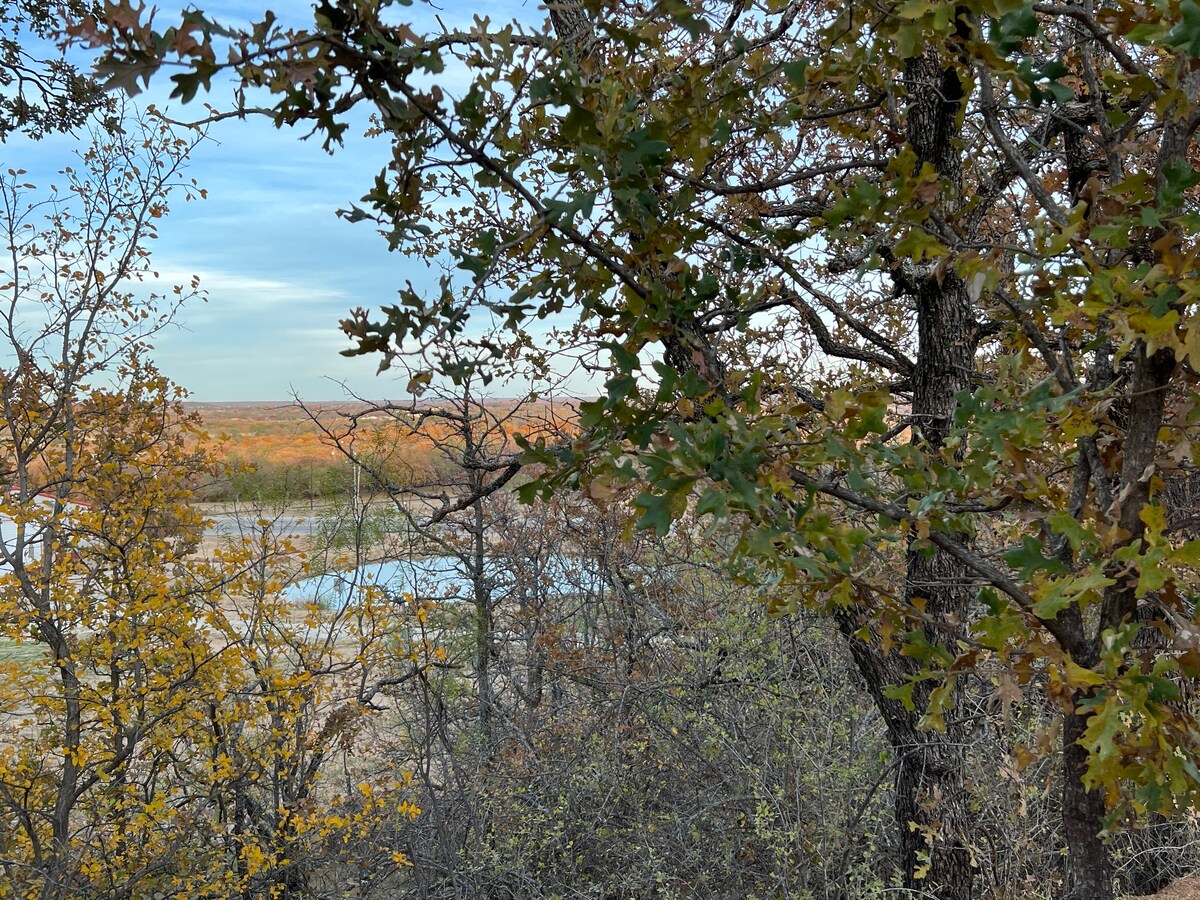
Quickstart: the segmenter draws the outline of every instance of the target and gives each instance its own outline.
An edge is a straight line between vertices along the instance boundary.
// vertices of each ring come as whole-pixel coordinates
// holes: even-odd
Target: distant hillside
[[[240,499],[289,500],[345,496],[351,489],[354,468],[337,448],[334,438],[346,438],[352,417],[358,414],[353,440],[356,453],[372,459],[394,480],[424,479],[437,475],[444,464],[433,452],[429,437],[414,434],[392,415],[371,411],[369,404],[350,402],[311,403],[305,409],[292,402],[188,402],[184,408],[199,415],[210,437],[223,445],[225,461],[238,470],[201,487],[200,498],[215,501]],[[536,420],[570,418],[571,402],[531,403],[512,419],[514,431]],[[501,398],[484,402],[490,411],[503,415],[519,408],[520,400]]]

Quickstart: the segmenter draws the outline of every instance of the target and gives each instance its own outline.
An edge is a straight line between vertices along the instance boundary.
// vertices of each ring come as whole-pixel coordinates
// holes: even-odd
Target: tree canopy
[[[283,28],[268,14],[249,29],[223,25],[195,10],[165,29],[125,1],[71,29],[101,51],[98,72],[131,89],[169,62],[184,64],[171,78],[184,102],[234,76],[220,116],[264,112],[281,125],[305,125],[336,147],[354,109],[370,110],[376,135],[392,142],[391,161],[344,217],[374,223],[396,251],[458,264],[433,295],[405,287],[392,307],[354,311],[342,325],[357,352],[391,360],[424,352],[425,370],[463,379],[516,352],[539,353],[525,333],[536,321],[568,311],[576,323],[568,340],[603,382],[602,395],[581,405],[581,434],[561,445],[529,445],[526,458],[548,467],[525,496],[581,487],[599,503],[627,482],[639,485],[638,525],[666,535],[687,509],[739,536],[733,565],[743,578],[775,586],[780,609],[801,604],[830,612],[845,633],[898,752],[897,807],[907,879],[947,898],[970,896],[974,844],[963,776],[963,692],[991,682],[1000,703],[1020,688],[1062,709],[1067,897],[1112,896],[1102,829],[1153,814],[1172,815],[1200,800],[1200,725],[1182,692],[1200,672],[1196,598],[1200,546],[1191,509],[1200,328],[1196,326],[1197,130],[1200,116],[1200,8],[1193,1],[1065,3],[991,0],[557,2],[540,30],[476,20],[470,29],[418,35],[387,2],[319,2],[309,28]],[[466,333],[479,353],[439,358],[438,341]],[[482,312],[503,323],[495,336],[467,330]]]
[[[67,131],[83,126],[94,112],[111,106],[112,97],[106,95],[97,81],[55,52],[51,40],[54,31],[65,19],[74,21],[93,7],[84,0],[73,0],[54,9],[42,3],[15,0],[0,5],[0,141],[15,131],[22,131],[36,138],[51,132]]]

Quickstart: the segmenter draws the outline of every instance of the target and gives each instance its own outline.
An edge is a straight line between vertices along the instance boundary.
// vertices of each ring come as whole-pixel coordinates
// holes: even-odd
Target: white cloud
[[[307,279],[286,279],[256,276],[252,274],[201,268],[189,269],[180,263],[161,266],[155,264],[158,279],[148,278],[145,283],[160,292],[171,290],[173,285],[190,286],[193,277],[198,277],[200,289],[208,295],[207,307],[211,310],[230,308],[266,310],[284,306],[291,307],[350,303],[346,292],[336,287]]]

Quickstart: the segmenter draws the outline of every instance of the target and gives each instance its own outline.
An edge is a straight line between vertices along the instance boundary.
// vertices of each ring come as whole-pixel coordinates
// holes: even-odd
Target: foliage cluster
[[[382,0],[324,0],[307,28],[287,28],[269,14],[249,28],[226,27],[196,9],[166,29],[123,1],[69,29],[101,50],[100,71],[130,89],[173,61],[175,95],[187,102],[226,72],[238,79],[228,117],[263,110],[278,123],[311,126],[334,147],[363,107],[390,146],[389,163],[346,218],[370,222],[413,259],[457,261],[429,296],[408,285],[390,307],[352,312],[343,325],[357,352],[411,365],[409,388],[418,395],[442,375],[469,391],[455,416],[465,493],[439,495],[440,515],[460,528],[442,541],[471,576],[476,727],[486,760],[494,752],[506,690],[494,665],[494,614],[482,501],[513,478],[521,462],[474,439],[494,429],[471,408],[469,389],[497,373],[550,364],[532,336],[537,321],[569,310],[577,325],[566,341],[604,380],[602,396],[581,406],[580,433],[561,442],[526,434],[526,459],[545,467],[522,491],[526,501],[580,488],[601,503],[632,488],[640,526],[666,538],[692,513],[734,539],[724,562],[737,577],[777,596],[776,611],[821,611],[835,622],[885,728],[894,761],[895,837],[903,888],[951,900],[973,896],[987,831],[975,808],[968,752],[986,725],[974,712],[983,689],[1001,706],[1051,707],[1021,760],[1059,756],[1064,898],[1100,900],[1113,896],[1113,829],[1180,815],[1200,801],[1200,724],[1187,696],[1200,670],[1196,625],[1200,551],[1190,510],[1174,501],[1194,481],[1197,360],[1197,129],[1200,124],[1200,10],[1192,0],[1091,4],[980,0],[653,2],[562,0],[538,30],[477,20],[470,28],[420,36]],[[481,313],[500,328],[477,330]]]
[[[206,559],[194,553],[206,523],[192,504],[196,474],[217,471],[218,461],[176,388],[150,362],[150,341],[197,285],[156,296],[139,283],[151,270],[147,247],[173,191],[201,195],[182,170],[193,141],[180,138],[156,116],[125,114],[119,129],[95,128],[78,164],[60,173],[62,187],[39,191],[16,168],[0,179],[0,224],[6,247],[0,314],[0,590],[0,897],[27,900],[148,897],[267,898],[310,895],[343,877],[350,852],[371,879],[394,877],[406,861],[388,845],[381,823],[417,815],[403,773],[373,765],[364,748],[379,669],[398,655],[423,660],[431,648],[408,643],[416,610],[387,601],[378,588],[359,591],[334,608],[294,609],[283,589],[307,565],[303,556],[274,536],[267,521]]]
[[[115,106],[111,95],[106,95],[98,81],[69,62],[51,44],[54,31],[66,20],[78,19],[96,7],[87,0],[69,0],[56,9],[35,0],[15,0],[0,7],[0,142],[14,132],[21,131],[36,138],[50,133],[69,131],[84,125],[95,113],[113,113]],[[114,124],[119,120],[112,116],[107,122]]]
[[[525,508],[499,493],[484,503],[492,545],[480,579],[488,581],[488,687],[478,682],[478,614],[469,590],[439,604],[429,623],[447,657],[427,678],[396,694],[390,752],[397,765],[411,770],[422,816],[395,831],[395,840],[415,865],[398,884],[409,897],[508,896],[567,898],[592,896],[885,898],[900,890],[899,847],[890,790],[898,759],[843,640],[827,620],[806,613],[780,618],[766,614],[771,597],[728,576],[725,556],[690,518],[666,540],[642,533],[629,540],[627,499],[600,510],[585,500],[563,498]],[[996,898],[1051,898],[1061,892],[1057,847],[1062,838],[1054,800],[1062,774],[1052,760],[1029,760],[1022,742],[1035,744],[1056,718],[1044,695],[1020,696],[995,669],[971,686],[963,702],[980,726],[970,734],[968,784],[980,894]],[[1113,837],[1121,889],[1146,893],[1195,866],[1196,830],[1163,820],[1153,833]],[[454,571],[469,586],[472,576],[469,556]],[[492,706],[488,717],[479,713],[481,695]]]

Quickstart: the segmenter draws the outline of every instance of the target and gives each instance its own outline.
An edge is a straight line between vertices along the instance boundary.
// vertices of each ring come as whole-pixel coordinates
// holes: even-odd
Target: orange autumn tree
[[[195,552],[207,523],[190,502],[197,474],[214,469],[217,458],[181,405],[184,394],[149,362],[149,340],[190,292],[147,298],[136,283],[150,270],[146,245],[173,189],[199,192],[181,173],[193,140],[180,138],[158,120],[128,116],[121,129],[96,133],[77,170],[65,170],[65,190],[39,197],[17,169],[0,182],[7,249],[0,320],[0,671],[0,896],[30,898],[179,896],[212,898],[295,896],[322,880],[345,848],[372,849],[380,880],[404,863],[377,835],[391,815],[411,815],[402,777],[376,778],[359,757],[370,702],[391,679],[380,670],[380,657],[406,639],[407,611],[366,590],[334,608],[295,609],[282,598],[283,587],[306,563],[266,527],[206,559]],[[350,783],[335,784],[325,777],[335,762]]]

